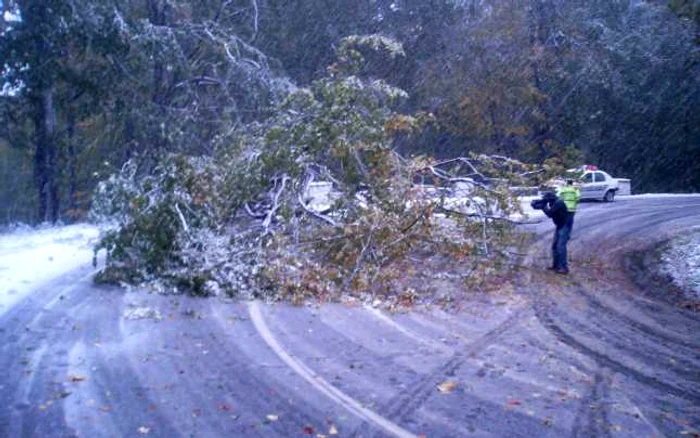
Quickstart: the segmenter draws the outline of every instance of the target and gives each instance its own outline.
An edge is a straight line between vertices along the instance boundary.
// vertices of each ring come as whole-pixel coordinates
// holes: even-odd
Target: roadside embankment
[[[662,250],[661,255],[661,268],[662,272],[668,275],[673,283],[680,288],[687,299],[700,302],[700,228],[695,231],[676,238],[667,243]]]
[[[640,289],[653,296],[685,308],[700,311],[700,230],[667,240],[649,248],[628,254],[626,261],[626,267],[634,281]]]

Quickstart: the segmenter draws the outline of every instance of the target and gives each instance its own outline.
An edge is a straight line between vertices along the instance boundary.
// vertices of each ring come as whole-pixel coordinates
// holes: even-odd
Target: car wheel
[[[604,201],[607,202],[614,202],[615,192],[616,191],[610,190],[608,191],[607,191],[604,197]]]

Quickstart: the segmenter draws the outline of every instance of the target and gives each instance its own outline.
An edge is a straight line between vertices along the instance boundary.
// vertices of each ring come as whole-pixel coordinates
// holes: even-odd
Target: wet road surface
[[[429,308],[395,316],[373,308],[340,304],[302,307],[159,295],[93,285],[89,266],[46,284],[0,316],[0,437],[215,437],[219,436],[460,437],[470,436],[631,437],[692,436],[700,431],[700,317],[639,287],[624,268],[628,252],[644,248],[700,225],[700,197],[678,198],[627,198],[611,204],[583,203],[577,217],[571,244],[571,275],[565,277],[546,272],[552,224],[544,223],[530,227],[535,234],[518,292],[502,296],[478,296],[459,314]]]

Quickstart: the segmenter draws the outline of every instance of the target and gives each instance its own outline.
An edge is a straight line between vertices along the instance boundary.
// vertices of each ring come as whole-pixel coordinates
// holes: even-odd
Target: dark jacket
[[[561,228],[566,224],[568,215],[568,210],[563,200],[557,197],[555,200],[545,205],[543,209],[544,213],[553,220],[554,223],[557,228]]]

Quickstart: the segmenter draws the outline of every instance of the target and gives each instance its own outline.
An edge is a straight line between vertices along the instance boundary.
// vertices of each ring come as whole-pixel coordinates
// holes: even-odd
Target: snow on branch
[[[184,232],[189,234],[190,230],[190,229],[186,221],[184,216],[177,203],[174,203],[174,208],[176,211],[183,227]]]
[[[285,190],[289,177],[285,173],[282,177],[280,186],[278,190],[274,193],[272,200],[272,205],[270,209],[263,222],[263,227],[265,231],[265,234],[269,233],[269,229],[271,222],[280,206],[280,197]]]

